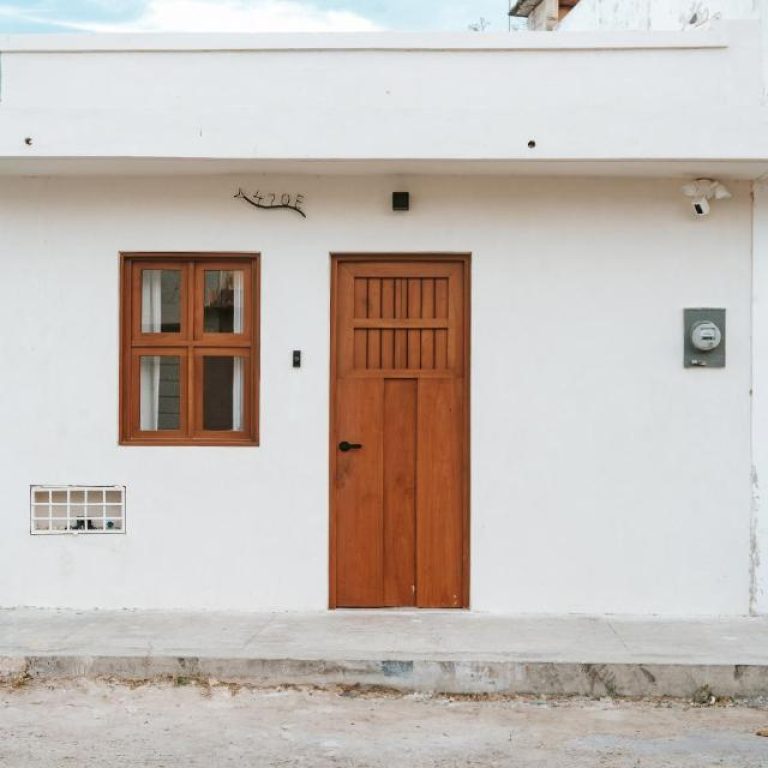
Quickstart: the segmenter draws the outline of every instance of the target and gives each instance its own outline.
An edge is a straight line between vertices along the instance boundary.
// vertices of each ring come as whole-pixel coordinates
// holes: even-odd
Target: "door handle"
[[[350,443],[347,441],[341,441],[338,446],[339,450],[343,452],[347,452],[351,450],[358,450],[362,448],[362,444]]]

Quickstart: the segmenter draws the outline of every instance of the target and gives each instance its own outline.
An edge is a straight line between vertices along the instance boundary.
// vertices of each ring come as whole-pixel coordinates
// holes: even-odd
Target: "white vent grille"
[[[65,533],[112,534],[125,532],[125,488],[121,486],[47,486],[37,485],[31,487],[31,525],[30,529],[32,534],[61,534]]]

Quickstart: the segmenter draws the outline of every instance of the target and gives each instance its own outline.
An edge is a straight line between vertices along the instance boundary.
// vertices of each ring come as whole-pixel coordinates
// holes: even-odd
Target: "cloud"
[[[117,22],[56,19],[11,8],[0,9],[0,16],[16,17],[23,20],[55,25],[73,31],[118,33],[161,32],[233,32],[246,33],[269,32],[345,32],[374,31],[380,28],[372,21],[357,13],[345,11],[323,10],[297,0],[149,0],[140,15],[134,20]]]
[[[0,18],[18,19],[25,21],[41,21],[41,19],[22,7],[16,6],[4,5],[0,7]]]

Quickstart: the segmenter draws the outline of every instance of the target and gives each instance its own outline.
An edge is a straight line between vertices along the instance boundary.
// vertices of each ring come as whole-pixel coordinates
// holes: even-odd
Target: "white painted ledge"
[[[606,32],[516,32],[504,34],[452,33],[347,33],[325,34],[309,33],[233,34],[81,34],[41,35],[0,35],[0,53],[101,52],[159,52],[190,51],[201,52],[250,51],[483,51],[653,49],[707,49],[728,47],[728,25],[719,25],[709,30],[685,32],[648,32],[638,31]]]

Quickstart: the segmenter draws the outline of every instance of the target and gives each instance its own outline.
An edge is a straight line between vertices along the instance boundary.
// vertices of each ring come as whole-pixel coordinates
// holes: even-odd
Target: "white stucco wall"
[[[759,26],[755,21],[735,21],[715,29],[690,32],[646,32],[417,36],[410,35],[78,36],[0,37],[0,172],[9,165],[15,174],[61,158],[84,160],[100,158],[279,161],[514,161],[535,164],[544,160],[661,161],[758,160],[768,158],[768,113],[762,100]]]
[[[4,288],[0,311],[3,396],[0,400],[0,605],[269,609],[322,609],[327,602],[329,251],[472,252],[472,608],[491,611],[745,614],[750,600],[750,378],[751,204],[749,184],[733,182],[734,200],[720,202],[706,221],[692,220],[676,180],[332,177],[212,178],[5,178],[0,181],[0,265]],[[257,250],[263,254],[261,446],[256,448],[146,448],[117,446],[118,370],[118,259],[118,250]],[[30,483],[124,483],[128,489],[128,533],[124,536],[29,536],[28,496]],[[688,305],[728,309],[728,364],[724,370],[682,369],[682,309]],[[239,186],[305,193],[309,218],[256,211],[231,197]],[[389,211],[389,195],[395,188],[411,190],[414,209],[404,216]],[[291,369],[292,349],[304,350],[304,368]]]
[[[754,368],[753,381],[753,429],[754,495],[751,546],[752,590],[752,611],[763,614],[768,613],[768,184],[761,182],[754,185],[753,245],[754,259],[753,341]]]

